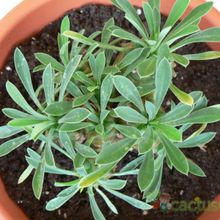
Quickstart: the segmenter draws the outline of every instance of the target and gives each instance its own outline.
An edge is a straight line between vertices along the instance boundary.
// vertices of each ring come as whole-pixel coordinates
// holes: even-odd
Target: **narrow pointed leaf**
[[[129,126],[121,125],[114,125],[114,128],[120,132],[120,133],[129,138],[139,139],[141,137],[141,133],[140,132],[137,128]]]
[[[84,108],[75,108],[59,120],[59,123],[78,123],[85,120],[86,119],[87,119],[90,114],[90,111]]]
[[[101,102],[100,100],[101,110],[104,111],[106,109],[107,105],[108,102],[111,96],[113,88],[113,84],[112,77],[110,76],[106,76],[103,81],[101,87],[100,98]]]
[[[17,105],[18,105],[24,110],[32,115],[37,117],[38,118],[43,119],[41,118],[45,119],[47,117],[45,116],[44,116],[37,112],[29,105],[20,92],[16,87],[15,85],[8,81],[6,84],[6,88],[8,93],[9,93],[10,96]]]
[[[1,144],[0,147],[0,157],[2,157],[8,154],[14,150],[19,147],[23,144],[29,140],[29,135],[23,135],[5,142],[6,143]]]
[[[153,179],[154,175],[154,157],[152,149],[151,151],[147,152],[145,156],[144,161],[143,161],[138,174],[138,182],[139,188],[143,191],[149,186]]]
[[[49,64],[51,64],[52,68],[60,72],[64,72],[65,67],[54,58],[51,56],[47,54],[43,53],[35,53],[35,56],[38,61],[46,66]]]
[[[32,81],[28,64],[24,56],[21,51],[17,48],[16,49],[14,55],[14,61],[16,70],[21,81],[29,95],[37,106],[40,107],[41,107],[41,105],[37,98],[37,97],[33,88],[33,86]]]
[[[38,166],[33,177],[32,184],[33,191],[36,198],[39,200],[41,196],[42,192],[44,179],[45,165],[45,158],[43,155],[43,157],[38,165]]]
[[[129,107],[125,107],[121,106],[122,107],[116,107],[118,108],[114,109],[115,114],[122,119],[128,122],[143,124],[146,124],[148,122],[147,118],[146,118],[141,114],[135,110]]]
[[[43,83],[45,98],[48,106],[49,105],[54,101],[54,75],[51,65],[49,64],[45,69],[43,75]]]
[[[136,106],[143,111],[144,107],[139,93],[135,85],[127,78],[123,76],[115,76],[114,75],[113,80],[114,85],[120,94],[129,101],[133,103]]]
[[[110,143],[106,144],[101,151],[98,156],[96,162],[99,164],[107,164],[112,163],[118,161],[124,157],[135,143],[135,140],[127,138],[124,139],[119,141],[115,143]]]
[[[64,101],[60,101],[62,102],[55,102],[51,104],[48,105],[44,111],[48,114],[54,116],[60,116],[64,115],[69,112],[72,108],[72,103],[70,102]]]
[[[170,161],[177,170],[182,173],[188,175],[189,169],[188,161],[187,160],[185,156],[180,149],[175,146],[169,139],[165,138],[162,134],[158,133],[159,135],[159,137],[162,143],[165,148],[167,155]]]
[[[194,103],[194,101],[191,95],[184,92],[175,86],[176,85],[171,84],[170,88],[173,93],[179,100],[180,101],[184,104],[192,106]]]
[[[104,165],[94,171],[82,179],[80,180],[79,185],[80,188],[84,188],[89,186],[95,183],[111,171],[115,165],[116,164],[107,164],[109,165]]]
[[[67,87],[70,81],[78,66],[81,60],[82,56],[81,55],[77,55],[79,56],[76,56],[70,61],[65,70],[62,78],[60,89],[59,97],[59,101],[63,101],[63,100],[65,93]]]
[[[0,128],[0,139],[2,139],[10,137],[19,133],[24,130],[20,128],[17,128],[6,125],[2,126]]]
[[[155,83],[156,87],[155,96],[155,101],[156,113],[158,112],[164,100],[166,94],[170,86],[172,78],[172,71],[171,66],[166,58],[164,58],[159,64],[159,65],[156,71]]]

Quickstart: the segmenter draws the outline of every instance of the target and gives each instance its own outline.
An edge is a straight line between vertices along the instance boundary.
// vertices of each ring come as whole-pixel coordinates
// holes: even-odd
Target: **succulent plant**
[[[125,17],[137,30],[139,34],[135,35],[117,26],[112,18],[106,22],[102,31],[98,31],[87,37],[83,35],[84,31],[77,33],[70,30],[70,21],[66,15],[62,21],[60,33],[58,35],[59,61],[46,53],[36,53],[35,57],[41,63],[30,72],[28,64],[22,52],[17,48],[14,54],[14,61],[17,73],[25,89],[35,104],[35,108],[29,104],[15,85],[8,81],[6,85],[7,92],[20,109],[4,108],[3,112],[10,120],[7,125],[0,127],[0,138],[11,138],[0,146],[0,157],[5,156],[29,140],[40,143],[37,149],[28,148],[26,159],[28,165],[19,179],[19,184],[25,180],[34,172],[32,184],[33,191],[36,198],[40,199],[42,192],[45,173],[68,176],[73,180],[69,182],[55,182],[55,187],[64,188],[56,197],[47,203],[46,209],[50,211],[57,209],[71,199],[75,194],[83,191],[87,191],[94,218],[98,220],[105,219],[95,199],[95,193],[99,194],[111,210],[117,214],[117,209],[105,193],[105,191],[125,201],[135,207],[144,210],[152,209],[150,203],[156,199],[159,193],[165,164],[171,169],[175,169],[185,175],[191,174],[202,177],[206,175],[199,166],[193,162],[193,158],[187,158],[181,149],[200,147],[211,141],[215,136],[216,132],[205,132],[206,125],[220,120],[220,105],[207,106],[208,100],[201,91],[194,91],[188,94],[173,84],[173,77],[175,73],[175,65],[180,64],[186,68],[191,60],[206,60],[220,58],[220,52],[212,51],[196,54],[180,55],[178,49],[192,43],[209,42],[220,42],[220,27],[215,27],[200,31],[199,25],[201,18],[212,8],[212,3],[208,2],[198,6],[189,13],[182,21],[178,22],[180,18],[188,7],[190,0],[176,0],[164,26],[161,29],[160,0],[143,1],[143,10],[146,20],[145,24],[140,19],[135,8],[126,0],[112,0],[113,4],[125,13]],[[127,181],[122,176],[136,175],[139,188],[144,197],[142,201],[120,192],[126,185]],[[54,158],[55,150],[66,156],[66,160],[72,162],[72,168],[67,169],[61,168]],[[137,151],[137,157],[119,170],[118,165],[130,151]],[[42,83],[35,92],[32,83],[32,75],[36,72],[42,72]],[[169,89],[179,101],[172,101],[169,109],[162,107]],[[189,135],[188,129],[195,125],[200,125],[196,131]]]

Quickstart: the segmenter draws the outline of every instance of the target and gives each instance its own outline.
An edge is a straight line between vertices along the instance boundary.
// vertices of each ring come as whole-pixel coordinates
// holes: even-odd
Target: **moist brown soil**
[[[0,159],[0,175],[4,182],[10,196],[24,211],[31,220],[60,220],[65,219],[88,220],[92,218],[87,197],[84,193],[77,195],[59,210],[52,212],[45,211],[45,202],[56,196],[59,190],[52,185],[57,177],[52,175],[47,175],[44,186],[44,192],[40,202],[34,198],[31,187],[31,178],[21,185],[17,185],[18,178],[27,165],[24,157],[27,147],[36,147],[38,143],[33,144],[29,143],[24,146],[19,148],[9,155]],[[219,147],[220,135],[220,124],[212,124],[208,129],[219,133],[216,137],[207,147],[206,151],[203,151],[198,148],[185,151],[186,155],[200,165],[206,173],[207,178],[201,178],[190,175],[187,177],[169,169],[165,165],[162,183],[161,193],[168,193],[171,197],[172,201],[193,201],[197,196],[203,201],[211,201],[220,191],[220,152]],[[176,85],[188,92],[195,90],[202,90],[208,98],[210,104],[220,103],[220,59],[217,60],[204,62],[192,62],[187,69],[177,66],[176,70],[178,74],[175,80]],[[120,11],[113,7],[90,5],[68,13],[71,20],[72,30],[78,31],[85,28],[87,35],[102,28],[105,21],[113,15],[118,25],[136,33],[128,22],[124,20],[123,14]],[[194,220],[201,213],[198,211],[173,211],[165,212],[160,209],[151,210],[148,213],[140,211],[132,207],[120,200],[112,197],[112,200],[118,208],[120,214],[116,216],[110,212],[100,198],[97,198],[101,208],[107,219],[134,220],[134,219],[157,220],[166,220],[170,219],[181,220]],[[27,59],[32,69],[36,64],[33,54],[36,52],[46,52],[58,58],[57,41],[57,34],[59,30],[61,20],[57,20],[45,28],[42,32],[22,43],[20,47]],[[25,92],[20,82],[14,69],[13,60],[13,55],[11,55],[5,68],[0,74],[0,109],[7,107],[16,107],[7,94],[5,88],[5,84],[8,79],[12,82],[25,94]],[[124,192],[130,195],[141,198],[134,178],[128,177],[128,185]],[[180,51],[183,53],[192,53],[210,50],[206,44],[189,45]],[[41,74],[36,72],[33,76],[33,82],[35,87],[41,82]],[[60,165],[65,167],[69,166],[69,161],[66,161],[62,156],[57,155]],[[0,112],[0,125],[4,125],[9,120]],[[135,153],[130,153],[123,161],[124,164],[134,158]],[[64,176],[61,181],[66,181]]]

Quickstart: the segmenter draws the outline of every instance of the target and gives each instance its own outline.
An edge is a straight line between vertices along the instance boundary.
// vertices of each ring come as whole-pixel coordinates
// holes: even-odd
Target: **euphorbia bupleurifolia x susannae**
[[[211,141],[215,137],[215,132],[205,132],[206,125],[220,120],[220,105],[207,106],[208,102],[202,91],[195,91],[188,94],[175,86],[172,81],[175,72],[174,68],[176,64],[187,67],[191,60],[205,60],[219,58],[220,52],[212,51],[196,54],[179,55],[177,50],[191,43],[210,42],[220,42],[220,27],[215,27],[200,31],[199,24],[201,19],[213,7],[211,2],[204,3],[193,9],[182,21],[178,21],[188,7],[190,0],[176,0],[170,13],[165,23],[161,29],[160,0],[143,1],[144,23],[139,17],[135,8],[126,0],[112,0],[113,4],[125,13],[125,18],[138,30],[138,35],[129,32],[116,25],[113,18],[106,22],[102,31],[98,31],[87,37],[83,35],[84,31],[77,33],[70,30],[70,22],[68,17],[64,17],[58,37],[59,55],[59,61],[45,53],[36,53],[35,57],[39,62],[31,74],[24,55],[19,49],[15,49],[14,60],[17,73],[25,89],[36,106],[32,107],[25,99],[15,85],[8,81],[6,85],[7,92],[19,108],[3,108],[3,112],[10,120],[7,125],[0,127],[0,138],[11,138],[0,145],[0,157],[5,156],[26,142],[32,140],[40,144],[37,149],[27,148],[26,160],[28,165],[18,180],[20,184],[33,173],[32,188],[36,198],[40,199],[42,192],[45,173],[60,175],[67,175],[73,181],[67,182],[55,182],[54,186],[62,189],[58,195],[47,203],[46,209],[50,211],[57,209],[74,197],[75,193],[87,192],[94,218],[98,220],[105,219],[95,199],[95,195],[99,194],[111,210],[117,214],[117,209],[107,196],[107,192],[142,210],[152,209],[151,202],[158,197],[163,174],[163,167],[167,165],[171,169],[175,169],[185,175],[191,174],[204,177],[205,175],[201,168],[193,162],[193,158],[188,158],[183,154],[182,149],[200,147]],[[119,192],[126,186],[126,180],[120,177],[129,175],[136,175],[139,188],[143,195],[142,201]],[[54,158],[55,150],[66,156],[66,160],[72,162],[72,168],[62,169]],[[117,167],[121,160],[132,150],[137,152],[137,157],[121,169]],[[179,102],[172,101],[168,111],[161,107],[169,89]],[[42,74],[42,84],[34,91],[31,78],[32,74]],[[191,135],[184,133],[194,125],[200,125]]]

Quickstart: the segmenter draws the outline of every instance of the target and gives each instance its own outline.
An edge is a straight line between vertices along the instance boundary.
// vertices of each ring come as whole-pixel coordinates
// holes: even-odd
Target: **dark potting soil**
[[[220,124],[215,124],[208,127],[208,129],[219,133],[216,137],[207,147],[205,151],[198,148],[185,151],[186,155],[200,165],[206,173],[207,178],[201,178],[190,175],[187,177],[169,169],[165,165],[162,183],[161,193],[166,194],[161,197],[171,197],[171,201],[178,201],[182,209],[178,211],[166,211],[166,205],[161,208],[155,203],[155,209],[148,212],[139,211],[122,201],[114,197],[111,197],[113,202],[119,210],[119,215],[117,216],[111,213],[99,197],[97,197],[99,204],[107,219],[134,220],[134,219],[157,220],[175,220],[193,220],[200,214],[201,210],[187,210],[186,204],[191,201],[198,200],[202,201],[206,204],[214,198],[220,191],[220,152],[219,148],[220,134]],[[38,201],[34,198],[31,187],[31,178],[21,185],[17,185],[17,181],[20,175],[27,165],[24,157],[27,147],[34,146],[31,142],[20,148],[9,155],[0,159],[0,175],[4,182],[10,196],[24,211],[31,220],[60,220],[64,219],[87,220],[92,219],[92,217],[86,193],[78,194],[59,210],[52,212],[45,211],[45,202],[56,196],[60,189],[53,186],[56,177],[52,175],[47,175],[45,181],[44,188],[44,192],[40,201]],[[187,69],[177,66],[176,70],[178,74],[175,80],[176,85],[188,92],[196,90],[204,91],[209,100],[209,104],[213,104],[220,103],[220,59],[217,60],[204,62],[192,62]],[[85,29],[87,35],[102,28],[105,21],[113,15],[118,25],[136,33],[130,24],[124,19],[123,15],[120,11],[113,7],[90,5],[77,10],[73,10],[68,14],[71,20],[72,30],[78,31]],[[42,32],[22,43],[20,47],[27,59],[31,69],[37,64],[34,58],[34,52],[46,52],[58,58],[57,41],[57,34],[59,30],[61,19],[47,26]],[[7,107],[16,107],[6,92],[5,88],[5,84],[8,79],[12,82],[21,90],[23,94],[26,94],[22,86],[14,69],[13,60],[13,55],[11,55],[5,68],[0,74],[0,109]],[[128,185],[124,192],[137,198],[141,198],[137,186],[136,180],[132,177],[128,177]],[[192,53],[210,50],[206,44],[189,45],[182,50],[181,53]],[[35,87],[41,82],[41,74],[36,72],[33,76],[33,82]],[[66,167],[70,163],[58,154],[59,164]],[[133,159],[136,153],[130,153],[123,161],[124,164]],[[0,112],[0,125],[6,124],[8,119]],[[35,148],[38,144],[39,143],[35,143]]]

